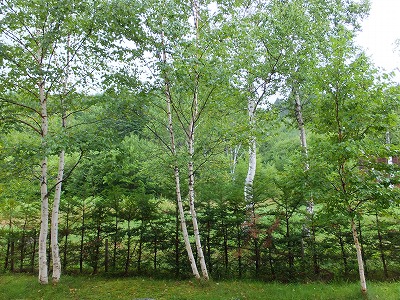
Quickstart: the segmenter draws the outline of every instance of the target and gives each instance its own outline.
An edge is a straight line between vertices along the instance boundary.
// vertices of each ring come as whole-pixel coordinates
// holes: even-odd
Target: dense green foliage
[[[57,153],[64,148],[67,156],[59,218],[59,241],[63,273],[137,274],[166,278],[187,278],[190,274],[177,212],[173,174],[175,164],[181,171],[182,193],[186,201],[188,194],[187,163],[194,160],[197,214],[208,271],[213,279],[255,278],[266,281],[357,280],[358,273],[350,220],[357,225],[367,277],[379,280],[400,279],[399,176],[399,132],[398,108],[400,91],[389,75],[381,73],[353,43],[359,22],[368,10],[368,4],[356,1],[302,0],[280,1],[219,1],[213,10],[201,2],[199,31],[194,33],[192,10],[188,4],[177,0],[158,3],[151,1],[4,1],[0,37],[0,271],[37,272],[37,243],[40,218],[39,162],[42,155],[48,156],[49,194],[53,193],[57,174]],[[247,209],[243,193],[249,141],[253,136],[257,138],[257,170],[253,190],[256,219],[252,226],[247,226]],[[49,134],[42,141],[37,85],[40,78],[44,82],[49,110]],[[300,95],[308,145],[307,152],[300,144],[294,106],[294,95]],[[194,155],[188,152],[189,125],[194,114],[193,94],[198,96],[198,114],[195,119],[196,135]],[[171,150],[165,97],[171,99],[176,151]],[[246,111],[248,97],[257,99],[257,124],[249,127]],[[35,61],[35,51],[45,52],[44,63]],[[67,126],[59,126],[61,115],[68,117]],[[314,205],[314,213],[306,212],[311,201]],[[242,298],[259,299],[250,293]],[[26,17],[37,10],[35,19]],[[37,28],[38,24],[47,24],[48,28]]]

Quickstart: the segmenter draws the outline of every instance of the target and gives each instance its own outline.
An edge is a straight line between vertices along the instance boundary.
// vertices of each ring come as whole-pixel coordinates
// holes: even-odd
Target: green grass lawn
[[[400,300],[400,283],[369,283],[369,290],[368,297],[362,297],[358,283],[328,284],[319,283],[305,284],[289,284],[267,283],[251,281],[224,281],[220,282],[214,281],[206,282],[162,280],[155,280],[147,278],[107,278],[99,276],[63,276],[61,282],[57,285],[38,285],[36,276],[26,275],[0,275],[0,299],[22,299],[54,299],[58,300],[65,299],[131,299],[129,300],[148,298],[159,300],[173,299],[178,300],[223,300],[269,300],[280,300],[287,299],[300,300],[304,299],[311,300],[318,299],[325,300],[330,299],[334,300],[349,299],[367,299]]]

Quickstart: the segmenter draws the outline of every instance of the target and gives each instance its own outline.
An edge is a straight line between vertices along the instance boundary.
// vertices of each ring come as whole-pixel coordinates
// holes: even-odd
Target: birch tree
[[[196,124],[199,118],[199,88],[200,83],[199,78],[201,74],[198,67],[198,62],[200,58],[199,46],[200,32],[199,24],[200,20],[200,4],[198,0],[193,0],[192,3],[193,18],[195,37],[195,56],[196,62],[193,68],[194,75],[192,109],[188,131],[187,133],[188,137],[188,143],[189,161],[188,166],[189,184],[188,182],[189,190],[189,206],[192,220],[196,246],[203,278],[208,281],[209,277],[201,243],[196,211],[195,206],[195,198],[194,179],[195,181],[194,167],[195,139],[195,130]]]
[[[193,253],[189,238],[185,217],[181,193],[180,174],[179,167],[177,161],[176,154],[177,156],[175,141],[175,134],[173,126],[172,111],[171,104],[172,100],[172,96],[170,90],[170,83],[166,74],[164,73],[162,76],[165,82],[166,111],[168,118],[168,129],[170,137],[170,149],[171,153],[174,157],[175,164],[174,168],[175,188],[178,209],[182,232],[185,245],[189,260],[192,270],[193,275],[198,279],[200,278],[195,259]],[[165,48],[162,51],[162,61],[165,65],[167,63],[166,52]],[[162,40],[163,38],[163,32],[162,34]]]
[[[234,18],[231,24],[236,28],[232,30],[233,40],[229,47],[234,67],[234,77],[236,81],[236,86],[242,89],[246,93],[249,136],[247,141],[248,147],[248,170],[244,185],[244,198],[247,206],[251,224],[254,223],[254,206],[252,193],[256,169],[257,146],[256,137],[260,130],[257,125],[257,109],[268,109],[268,104],[277,94],[280,90],[284,90],[282,84],[289,69],[296,49],[301,47],[298,37],[305,34],[306,15],[304,1],[290,1],[283,3],[279,1],[257,1],[250,4],[243,2],[239,8],[234,7]]]
[[[225,80],[225,76],[218,77],[222,72],[214,66],[221,63],[217,54],[219,48],[217,43],[219,38],[215,32],[215,21],[208,7],[208,2],[193,1],[189,4],[179,1],[166,1],[158,10],[156,5],[150,5],[148,12],[153,14],[146,19],[152,41],[150,48],[155,58],[163,55],[167,59],[160,59],[158,64],[151,65],[146,61],[146,66],[150,66],[150,73],[156,78],[155,87],[159,89],[168,90],[166,98],[171,107],[166,112],[169,124],[172,119],[173,125],[175,151],[171,149],[171,135],[167,144],[165,136],[154,121],[157,117],[152,117],[151,131],[161,140],[165,147],[168,143],[169,151],[182,162],[179,168],[181,170],[184,163],[188,173],[187,189],[187,196],[198,258],[203,278],[208,279],[209,277],[201,243],[199,222],[195,205],[195,179],[196,175],[207,161],[206,149],[210,147],[213,141],[207,141],[206,133],[202,129],[214,103],[216,91],[220,86],[220,81]],[[164,15],[164,11],[168,11],[168,20]],[[153,107],[159,104],[153,103]],[[186,195],[181,191],[183,197]],[[182,213],[180,217],[182,223]]]
[[[17,1],[5,1],[1,2],[2,22],[0,31],[3,65],[1,69],[1,77],[3,85],[0,101],[8,106],[14,106],[19,110],[13,115],[19,122],[27,126],[39,135],[41,140],[40,152],[42,157],[40,167],[41,215],[41,227],[39,239],[39,282],[44,284],[48,283],[46,249],[46,244],[48,232],[49,208],[49,194],[53,189],[48,187],[48,157],[53,150],[54,135],[50,134],[51,117],[54,113],[54,99],[60,96],[66,105],[66,99],[77,90],[84,88],[88,91],[95,88],[94,81],[105,72],[106,67],[103,63],[105,58],[111,58],[111,54],[105,55],[104,48],[105,44],[111,45],[109,37],[103,29],[104,22],[113,24],[112,19],[106,19],[103,13],[107,10],[102,1],[64,1],[64,2],[49,0],[36,2]],[[60,270],[56,237],[58,219],[58,195],[61,191],[63,164],[65,152],[60,151],[60,165],[58,175],[59,182],[55,185],[56,191],[52,223],[53,233],[54,274],[53,279],[56,283],[59,279]],[[73,114],[64,107],[62,111],[62,126],[65,126],[66,116]],[[66,76],[66,72],[70,73],[71,84],[66,90],[63,83]],[[114,37],[121,36],[122,29],[113,33]],[[118,46],[110,47],[107,51],[113,49],[120,54]],[[120,22],[125,21],[125,15],[120,16]]]
[[[65,149],[63,146],[59,153],[58,167],[58,171],[54,191],[55,189],[51,218],[51,242],[52,258],[53,266],[52,279],[53,283],[57,283],[60,279],[61,273],[61,262],[59,250],[58,239],[58,229],[59,217],[58,219],[60,203],[62,187],[62,183],[64,179],[65,157]],[[67,129],[67,117],[65,109],[64,97],[68,94],[68,65],[66,65],[63,86],[62,90],[62,94],[60,98],[61,130],[64,131]],[[66,59],[67,63],[70,60],[69,55],[69,47],[70,41],[67,36],[66,45]]]
[[[151,58],[143,58],[142,62],[150,74],[156,78],[156,88],[159,88],[162,94],[162,102],[158,104],[159,98],[157,97],[153,100],[151,107],[163,107],[162,110],[166,117],[163,121],[158,111],[154,112],[149,112],[147,128],[151,133],[155,135],[171,155],[171,162],[173,170],[176,202],[183,239],[194,278],[200,279],[201,277],[199,273],[190,240],[188,228],[186,221],[181,183],[181,148],[189,128],[189,123],[183,123],[193,116],[187,116],[182,113],[182,106],[186,107],[186,95],[179,93],[180,89],[177,78],[185,72],[185,66],[184,57],[179,55],[184,39],[188,37],[190,45],[190,35],[191,29],[188,19],[191,15],[191,7],[179,2],[166,2],[159,6],[148,3],[146,14],[146,23],[149,33],[149,39],[151,42],[148,46]],[[163,15],[165,11],[168,11],[170,18],[167,20]],[[159,124],[167,124],[159,130]],[[165,126],[167,129],[168,136],[164,135]],[[174,18],[174,23],[170,22],[171,18]],[[180,98],[183,98],[182,103]]]
[[[247,101],[246,109],[248,118],[248,127],[249,133],[246,144],[248,145],[248,169],[244,184],[244,198],[248,211],[250,226],[254,225],[255,217],[253,195],[253,186],[256,172],[257,150],[256,134],[257,122],[257,109],[262,105],[266,103],[266,99],[275,93],[276,89],[275,82],[278,78],[278,71],[283,59],[283,51],[284,45],[278,41],[280,37],[273,32],[275,28],[271,21],[275,18],[271,3],[255,2],[248,5],[242,2],[240,7],[234,6],[232,14],[234,16],[227,26],[232,26],[231,31],[232,38],[227,39],[226,43],[231,56],[230,60],[233,66],[233,81],[236,88],[242,89],[242,93],[246,95]]]

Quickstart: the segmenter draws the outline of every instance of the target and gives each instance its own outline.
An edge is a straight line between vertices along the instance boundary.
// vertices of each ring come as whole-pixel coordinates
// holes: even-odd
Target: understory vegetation
[[[301,284],[282,284],[272,283],[266,284],[262,282],[250,281],[218,281],[202,282],[163,280],[156,280],[148,277],[128,278],[108,278],[100,276],[83,277],[79,276],[65,276],[62,282],[56,286],[38,286],[34,277],[26,275],[0,275],[0,297],[5,300],[22,299],[26,300],[33,299],[51,300],[56,298],[61,300],[74,299],[94,299],[98,300],[115,299],[144,299],[167,300],[262,300],[266,299],[287,300],[291,299],[296,300],[334,300],[338,299],[355,300],[376,300],[380,299],[391,300],[398,300],[400,293],[400,283],[371,283],[368,298],[359,294],[357,283],[345,283],[323,284],[319,283]]]
[[[345,214],[332,214],[321,204],[316,204],[312,218],[308,214],[304,196],[284,196],[281,188],[291,183],[290,193],[304,193],[309,191],[296,187],[298,181],[304,181],[304,174],[295,162],[287,171],[285,166],[280,170],[273,166],[275,159],[267,157],[260,165],[254,189],[257,219],[254,227],[245,226],[247,215],[241,187],[244,180],[246,164],[243,157],[238,163],[235,180],[230,179],[229,169],[224,172],[217,170],[222,163],[215,156],[207,169],[203,169],[198,177],[198,217],[208,269],[213,279],[254,278],[266,281],[278,280],[282,282],[320,280],[324,281],[341,280],[355,281],[358,277],[356,258],[351,230]],[[66,183],[59,215],[59,235],[60,253],[63,270],[68,274],[86,273],[91,274],[101,273],[147,275],[164,278],[185,278],[190,275],[190,269],[182,242],[180,225],[168,180],[163,187],[159,178],[169,179],[167,162],[163,160],[134,135],[126,138],[117,148],[93,153],[80,163]],[[0,239],[0,265],[4,271],[35,273],[37,269],[38,208],[36,184],[18,177],[18,197],[9,197],[3,208],[4,218]],[[363,211],[362,217],[357,221],[367,276],[371,279],[379,280],[400,279],[400,239],[398,217],[399,211],[395,206],[384,209],[371,208]],[[270,138],[268,148],[278,147],[272,153],[281,157],[275,163],[283,162],[281,142],[284,132]],[[155,170],[149,169],[149,165],[155,165]],[[294,147],[297,142],[288,140]],[[222,153],[220,159],[226,158]]]

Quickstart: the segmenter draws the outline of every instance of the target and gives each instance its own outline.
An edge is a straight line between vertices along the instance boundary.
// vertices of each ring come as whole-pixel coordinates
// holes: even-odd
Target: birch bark
[[[386,142],[388,150],[389,150],[389,149],[391,142],[390,133],[391,132],[387,131],[385,137]],[[393,165],[393,158],[394,157],[390,156],[389,155],[387,163],[389,166]],[[393,177],[393,175],[391,172],[389,175],[389,178]],[[390,187],[390,188],[394,188],[394,186],[391,182]]]
[[[300,133],[300,140],[301,144],[305,157],[306,161],[304,166],[304,170],[307,171],[309,170],[308,152],[307,141],[306,133],[303,116],[302,113],[302,107],[299,93],[297,90],[295,93],[295,108],[296,118],[298,126]],[[310,216],[313,214],[314,210],[314,206],[313,199],[310,199],[307,204],[307,211]]]
[[[310,168],[308,156],[308,152],[307,139],[304,121],[303,116],[303,112],[299,92],[298,90],[294,90],[295,96],[295,112],[297,123],[299,129],[300,135],[300,140],[303,151],[305,157],[305,161],[304,170],[307,172]],[[316,275],[319,271],[316,252],[315,251],[315,231],[314,226],[312,222],[314,211],[314,204],[312,194],[307,204],[306,210],[308,215],[307,216],[312,225],[311,232],[312,240],[313,244],[312,247],[314,268],[314,272]],[[303,228],[307,235],[310,235],[310,229],[305,224]],[[304,240],[302,237],[302,242],[303,254],[304,252]]]
[[[236,179],[235,178],[236,168],[238,160],[240,148],[241,148],[241,144],[238,145],[234,147],[235,148],[230,149],[231,158],[230,173],[232,177],[232,180]]]
[[[41,176],[40,180],[41,200],[41,223],[39,237],[39,248],[38,252],[39,258],[39,274],[38,279],[40,284],[48,284],[48,270],[47,261],[46,244],[48,233],[48,216],[49,208],[48,197],[47,174],[47,155],[45,154],[46,150],[46,139],[48,132],[47,100],[45,94],[44,87],[45,89],[45,81],[40,81],[38,85],[39,87],[39,97],[41,108],[41,129],[42,145],[43,156],[41,164]],[[39,59],[39,60],[41,64],[41,59]]]
[[[52,257],[53,267],[52,282],[55,283],[59,282],[61,275],[61,262],[59,250],[58,237],[58,220],[60,201],[61,197],[62,185],[64,177],[65,159],[65,151],[66,150],[62,149],[59,154],[58,171],[57,179],[55,187],[55,191],[53,204],[51,220],[51,241]],[[64,101],[61,97],[61,124],[62,130],[66,130],[66,118],[67,118],[64,106]],[[63,84],[63,94],[66,95],[67,93],[68,75],[68,66],[66,64],[66,73]],[[70,45],[70,38],[68,35],[67,44],[67,54],[66,61],[68,65],[68,63],[70,59],[68,49]]]
[[[352,217],[351,224],[352,232],[355,246],[356,248],[358,266],[360,279],[361,289],[362,293],[365,294],[367,293],[367,289],[365,276],[364,267],[364,262],[363,262],[361,246],[358,239],[358,235],[355,223],[353,218]]]
[[[296,90],[295,95],[295,108],[296,118],[298,126],[300,133],[300,137],[301,145],[305,155],[307,159],[308,156],[308,152],[306,134],[304,122],[302,112],[302,107],[299,94]],[[305,166],[305,170],[309,170],[309,167],[308,160]]]
[[[254,224],[255,220],[254,204],[253,195],[253,184],[255,176],[256,170],[256,138],[253,133],[255,124],[255,114],[256,102],[253,98],[249,98],[248,103],[248,112],[250,129],[251,133],[250,132],[249,149],[249,158],[247,175],[245,180],[244,191],[244,197],[246,205],[247,211],[250,217],[250,224]]]
[[[389,146],[391,143],[390,133],[391,132],[387,131],[385,137],[386,144],[387,144],[389,148]],[[388,165],[393,165],[393,158],[394,157],[390,156],[388,158]]]
[[[59,155],[59,164],[57,180],[52,211],[51,224],[51,241],[52,257],[53,267],[52,282],[55,283],[59,282],[61,274],[61,263],[59,251],[58,238],[58,221],[59,207],[62,187],[62,183],[64,171],[65,159],[65,152],[66,151],[62,150]]]
[[[181,194],[180,185],[180,181],[179,170],[178,166],[174,166],[174,171],[176,190],[176,194],[179,213],[182,232],[186,249],[188,256],[189,261],[192,269],[192,272],[195,277],[195,278],[200,279],[200,275],[198,271],[196,263],[191,246],[187,229],[184,212]]]

